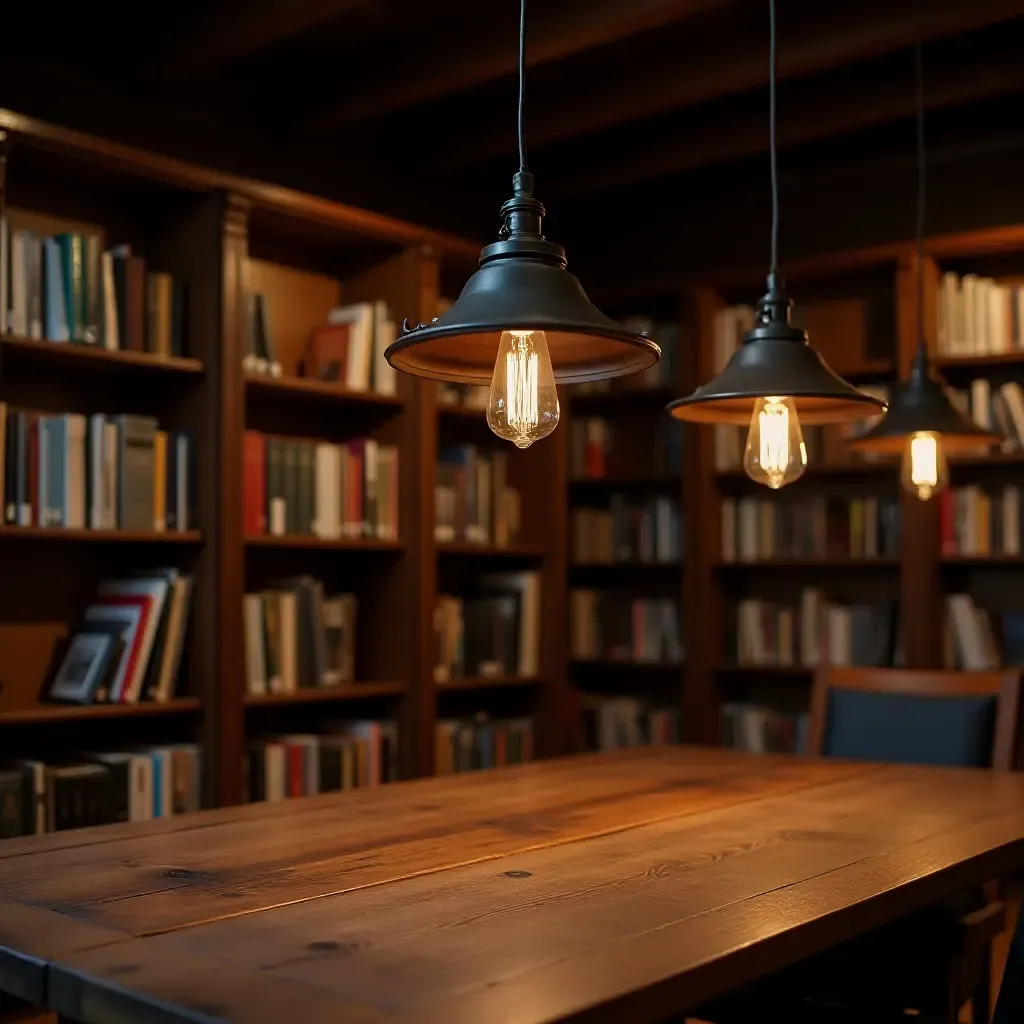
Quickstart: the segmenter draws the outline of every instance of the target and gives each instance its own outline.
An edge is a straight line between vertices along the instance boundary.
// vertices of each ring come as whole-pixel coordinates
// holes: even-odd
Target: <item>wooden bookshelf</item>
[[[488,560],[533,560],[543,558],[546,550],[542,544],[516,543],[502,546],[490,544],[479,544],[471,542],[441,542],[436,545],[437,555],[455,558],[480,558]]]
[[[348,684],[343,686],[301,689],[288,693],[272,693],[256,695],[249,694],[244,697],[245,707],[280,706],[298,704],[308,704],[345,703],[386,698],[398,698],[404,695],[405,689],[404,684],[397,682],[369,682]]]
[[[342,404],[348,403],[379,407],[383,409],[400,409],[405,402],[401,396],[381,394],[370,391],[358,391],[333,382],[291,376],[285,377],[275,377],[267,375],[247,374],[245,378],[246,389],[251,394],[262,394],[280,399],[290,396],[299,401],[313,401]]]
[[[309,549],[327,551],[335,551],[399,553],[405,549],[401,542],[370,538],[323,538],[313,535],[267,535],[245,536],[244,542],[247,547],[277,549]]]
[[[3,335],[0,339],[0,358],[13,365],[26,364],[55,367],[64,366],[75,371],[106,372],[126,371],[134,375],[147,374],[159,374],[195,376],[205,372],[201,359],[170,356],[160,356],[149,353],[123,350],[109,351],[96,345],[68,342],[60,343]]]
[[[515,687],[535,687],[543,685],[543,679],[536,677],[504,676],[470,676],[453,679],[436,684],[437,693],[497,689]]]
[[[100,704],[80,706],[64,705],[38,705],[10,710],[0,711],[0,726],[117,718],[141,718],[170,715],[191,715],[202,711],[202,703],[198,698],[178,697],[165,702],[145,702],[134,704]]]
[[[26,527],[5,525],[0,527],[0,541],[16,542],[27,541],[108,544],[144,544],[197,545],[203,543],[203,536],[200,530],[168,531],[145,531],[110,529],[78,529],[55,527]]]

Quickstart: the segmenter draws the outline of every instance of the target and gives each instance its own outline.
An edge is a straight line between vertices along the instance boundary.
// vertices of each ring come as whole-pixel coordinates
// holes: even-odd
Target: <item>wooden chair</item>
[[[970,1000],[973,1024],[985,1024],[990,1018],[991,941],[1005,928],[1005,911],[997,886],[993,885],[905,919],[787,971],[744,996],[747,1006],[758,1006],[759,1014],[736,1013],[740,1000],[697,1016],[718,1022],[758,1019],[770,1009],[771,1019],[813,1019],[816,1006],[821,1020],[847,1020],[851,1009],[857,1019],[880,1021],[900,1016],[906,1007],[920,1011],[917,1020],[956,1024],[961,1006]],[[1004,772],[1015,767],[1021,685],[1020,672],[956,672],[822,666],[816,674],[812,694],[808,751],[810,755],[959,767],[985,767]]]

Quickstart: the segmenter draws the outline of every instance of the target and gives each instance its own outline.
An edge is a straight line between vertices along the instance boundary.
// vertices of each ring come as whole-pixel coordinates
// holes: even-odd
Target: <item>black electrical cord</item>
[[[916,239],[917,245],[917,320],[920,343],[924,345],[923,319],[924,311],[924,243],[926,200],[926,153],[924,129],[925,110],[924,105],[923,62],[923,0],[916,0],[916,36],[914,53],[915,65],[916,100],[916,144],[917,178]]]
[[[519,76],[518,117],[518,141],[520,172],[527,172],[526,150],[524,124],[526,66],[525,56],[526,48],[526,0],[521,0],[519,42],[518,72]]]
[[[771,273],[778,273],[778,234],[779,204],[777,170],[776,135],[776,82],[777,72],[776,41],[776,19],[775,0],[769,0],[770,26],[770,66],[769,89],[770,111],[770,158],[772,205],[771,246]]]

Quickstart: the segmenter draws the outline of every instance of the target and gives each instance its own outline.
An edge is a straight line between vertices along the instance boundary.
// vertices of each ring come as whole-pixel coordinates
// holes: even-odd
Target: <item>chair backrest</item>
[[[838,667],[824,664],[816,673],[811,705],[809,751],[812,755],[860,758],[882,761],[940,764],[951,766],[988,766],[1000,770],[1011,770],[1015,764],[1021,684],[1021,674],[1017,670],[974,672]]]

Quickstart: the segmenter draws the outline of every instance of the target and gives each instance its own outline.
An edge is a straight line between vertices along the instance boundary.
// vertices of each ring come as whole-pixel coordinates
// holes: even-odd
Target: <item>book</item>
[[[647,699],[634,697],[603,697],[588,695],[583,702],[583,721],[584,749],[606,751],[680,742],[678,709],[657,706]]]
[[[483,712],[466,718],[442,718],[435,724],[435,776],[529,763],[533,760],[534,744],[534,724],[531,718],[493,719]]]
[[[570,657],[579,661],[617,661],[662,664],[679,664],[685,659],[680,602],[674,598],[643,597],[613,592],[603,592],[588,588],[572,588],[569,597]]]
[[[679,562],[683,554],[683,531],[681,510],[678,501],[667,496],[640,501],[622,493],[610,495],[607,508],[573,508],[571,515],[572,562],[583,565],[638,562],[643,563]]]
[[[521,499],[518,491],[507,482],[507,454],[501,451],[486,452],[473,445],[460,445],[441,448],[436,474],[434,538],[441,543],[457,541],[505,547],[519,539],[521,521]]]

